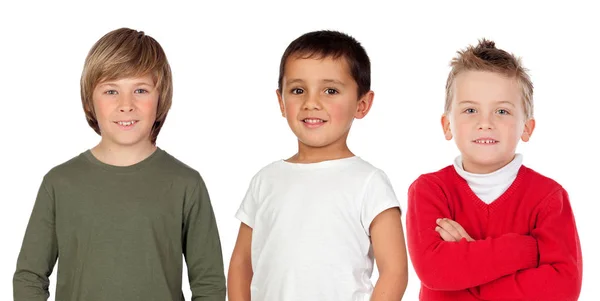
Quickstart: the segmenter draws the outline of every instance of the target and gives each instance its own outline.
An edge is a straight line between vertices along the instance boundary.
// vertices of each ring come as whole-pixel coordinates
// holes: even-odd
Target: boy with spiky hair
[[[452,68],[447,81],[445,111],[441,120],[446,140],[454,139],[461,153],[452,164],[438,171],[421,175],[410,187],[408,195],[407,229],[409,253],[416,272],[421,281],[420,300],[558,300],[562,301],[577,300],[581,287],[582,269],[581,250],[575,221],[567,192],[559,183],[523,165],[523,155],[515,152],[519,140],[528,142],[534,130],[533,107],[533,86],[529,76],[518,58],[495,46],[494,42],[483,39],[474,47],[469,47],[452,60]]]

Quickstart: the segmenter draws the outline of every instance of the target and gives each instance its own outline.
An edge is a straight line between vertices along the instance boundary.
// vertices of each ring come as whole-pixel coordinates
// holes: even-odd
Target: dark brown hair
[[[370,60],[365,50],[359,42],[354,38],[346,34],[336,31],[322,30],[307,33],[299,37],[290,43],[281,58],[278,83],[278,88],[281,92],[283,78],[287,61],[290,57],[295,56],[302,58],[325,58],[330,57],[335,59],[340,58],[346,59],[352,76],[358,86],[358,96],[360,97],[370,91],[371,78],[370,71]]]

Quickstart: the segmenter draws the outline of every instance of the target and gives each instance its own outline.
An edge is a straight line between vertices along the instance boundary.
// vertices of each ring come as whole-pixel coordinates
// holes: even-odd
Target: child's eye
[[[330,94],[333,95],[338,93],[338,91],[334,89],[330,88],[326,89],[325,92],[326,94]]]
[[[504,109],[499,109],[497,112],[497,113],[502,115],[506,115],[510,114],[510,112]]]
[[[108,90],[104,92],[106,93],[104,94],[112,95],[116,95],[118,94],[116,90]]]
[[[470,114],[476,113],[476,110],[471,108],[467,108],[469,109],[464,110],[465,113]]]
[[[301,94],[305,91],[303,89],[299,88],[295,88],[291,90],[291,93],[294,94]]]
[[[144,89],[136,89],[134,92],[134,93],[139,94],[148,93],[148,91]]]

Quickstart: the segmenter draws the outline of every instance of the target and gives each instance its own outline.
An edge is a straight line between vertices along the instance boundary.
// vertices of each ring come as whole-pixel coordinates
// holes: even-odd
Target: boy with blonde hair
[[[95,43],[86,59],[81,79],[81,98],[88,124],[102,137],[99,145],[50,170],[43,178],[27,228],[19,256],[13,283],[15,301],[41,301],[49,298],[49,278],[58,259],[58,270],[55,299],[62,301],[82,301],[184,300],[182,292],[182,253],[185,257],[193,300],[225,300],[225,283],[220,240],[208,192],[199,173],[156,146],[157,137],[164,123],[172,101],[172,80],[170,67],[163,49],[156,40],[140,31],[122,28],[108,33]]]
[[[515,152],[519,139],[528,142],[535,127],[533,116],[533,85],[520,60],[503,50],[496,48],[494,42],[483,39],[478,45],[459,52],[457,57],[453,59],[446,87],[446,103],[441,122],[446,140],[454,139],[461,154],[452,164],[438,171],[421,175],[409,188],[407,220],[408,249],[415,270],[421,281],[420,300],[559,300],[564,301],[577,300],[581,287],[582,269],[581,250],[575,221],[567,192],[560,184],[523,165],[523,155]]]
[[[252,179],[245,197],[236,215],[241,224],[229,271],[228,288],[230,301],[264,301],[401,300],[407,283],[407,259],[398,201],[385,173],[352,153],[346,142],[353,120],[365,117],[372,105],[373,93],[370,89],[370,61],[363,47],[353,38],[343,33],[331,31],[318,31],[305,34],[293,41],[285,51],[281,60],[277,95],[281,111],[298,140],[298,152],[289,159],[276,161],[261,169]],[[380,277],[374,289],[370,280],[375,257]]]

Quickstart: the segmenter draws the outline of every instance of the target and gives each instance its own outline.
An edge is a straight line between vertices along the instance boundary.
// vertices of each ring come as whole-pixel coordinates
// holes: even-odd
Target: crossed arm
[[[475,295],[483,299],[560,300],[578,300],[581,284],[581,253],[574,220],[566,193],[562,189],[557,191],[548,198],[544,207],[538,215],[535,228],[529,236],[510,233],[498,237],[474,240],[458,222],[443,217],[451,216],[447,206],[440,201],[445,199],[439,188],[425,180],[414,183],[409,192],[409,206],[408,221],[410,234],[409,241],[409,248],[415,269],[424,285],[430,289],[451,291],[468,289]],[[433,216],[433,218],[421,218],[424,216]]]

